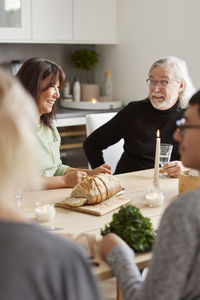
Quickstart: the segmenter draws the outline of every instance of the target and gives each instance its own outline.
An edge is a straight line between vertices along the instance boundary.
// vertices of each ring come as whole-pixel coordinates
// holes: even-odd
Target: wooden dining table
[[[139,208],[141,213],[146,217],[149,217],[155,229],[157,229],[161,218],[166,208],[175,198],[178,194],[178,179],[174,178],[164,177],[159,179],[160,187],[164,194],[164,202],[162,206],[156,207],[150,207],[146,204],[145,195],[148,189],[152,186],[153,180],[153,169],[140,171],[121,174],[116,176],[121,182],[124,189],[123,194],[123,198],[130,199],[132,204]],[[52,234],[60,235],[64,237],[70,235],[75,237],[81,234],[94,235],[99,242],[101,238],[100,232],[102,228],[112,220],[112,214],[118,211],[118,209],[110,212],[102,216],[97,216],[80,212],[74,211],[70,209],[65,209],[56,207],[56,214],[54,219],[48,222],[39,223],[46,229],[54,229],[56,230],[51,230]],[[37,191],[24,194],[24,200],[20,208],[20,210],[27,219],[32,222],[38,222],[35,218],[34,209],[37,202],[44,204],[53,204],[61,201],[70,195],[71,189],[69,188],[63,188],[61,189]],[[99,280],[104,280],[114,276],[110,267],[102,258],[99,250],[99,266],[93,267],[93,271]],[[135,254],[135,262],[140,269],[147,267],[151,259],[152,253],[150,252],[143,253]],[[121,299],[119,295],[117,299]]]

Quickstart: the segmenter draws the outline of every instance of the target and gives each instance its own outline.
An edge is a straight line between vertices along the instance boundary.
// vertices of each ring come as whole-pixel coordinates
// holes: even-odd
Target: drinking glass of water
[[[159,165],[160,163],[161,168],[167,163],[170,161],[171,157],[172,149],[173,149],[173,145],[164,143],[161,143],[160,148]],[[159,173],[160,177],[166,177],[167,175],[163,173]]]

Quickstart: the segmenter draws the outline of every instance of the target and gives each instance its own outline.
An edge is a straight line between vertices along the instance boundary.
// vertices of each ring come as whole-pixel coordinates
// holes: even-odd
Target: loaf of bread
[[[108,199],[114,195],[121,191],[122,187],[120,182],[115,176],[102,173],[103,174],[88,176],[83,179],[81,183],[77,184],[72,190],[71,195],[71,197],[64,200],[64,202],[71,206],[80,206],[84,204],[87,204],[92,205],[100,203]]]

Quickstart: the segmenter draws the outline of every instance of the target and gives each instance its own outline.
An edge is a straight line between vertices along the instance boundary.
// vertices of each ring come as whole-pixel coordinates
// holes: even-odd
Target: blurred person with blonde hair
[[[45,232],[39,226],[27,223],[16,206],[14,196],[17,187],[22,186],[28,190],[40,187],[40,180],[38,163],[37,142],[35,133],[38,119],[37,110],[33,100],[16,80],[9,74],[0,69],[0,125],[1,129],[0,138],[0,238],[0,259],[1,263],[0,274],[0,299],[12,300],[17,299],[42,300],[65,299],[76,300],[83,299],[87,300],[100,299],[99,292],[83,251],[78,245]],[[77,282],[80,284],[77,289]]]

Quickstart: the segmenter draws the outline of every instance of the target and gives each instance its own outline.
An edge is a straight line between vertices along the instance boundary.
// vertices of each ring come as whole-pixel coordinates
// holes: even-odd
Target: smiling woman
[[[55,63],[49,60],[40,58],[31,58],[24,63],[18,72],[16,76],[21,82],[25,88],[33,97],[38,107],[40,118],[40,122],[45,125],[51,128],[51,123],[55,116],[56,112],[56,106],[52,105],[59,97],[59,89],[64,85],[65,81],[65,75],[61,67]],[[48,102],[52,101],[50,106],[47,112],[46,110],[48,106]],[[46,105],[43,103],[46,102]],[[43,107],[46,106],[46,109]],[[57,93],[55,92],[57,89]],[[57,88],[56,90],[55,85]]]
[[[61,139],[55,124],[54,118],[56,113],[56,101],[60,96],[60,88],[65,84],[65,75],[61,67],[55,63],[46,59],[36,58],[31,58],[25,62],[17,73],[17,77],[33,97],[38,108],[39,118],[37,133],[39,144],[39,154],[41,174],[43,181],[44,188],[49,189],[65,187],[72,187],[79,183],[82,180],[83,176],[101,173],[111,173],[111,167],[105,164],[93,170],[72,168],[63,164],[60,157],[60,145]]]
[[[52,75],[49,75],[48,77],[43,80],[42,81],[41,88],[41,92],[39,101],[38,105],[38,109],[40,116],[46,113],[51,113],[51,112],[56,101],[60,96],[59,90],[60,84],[58,77],[55,82],[51,83]]]

